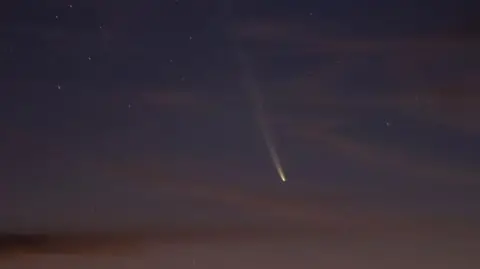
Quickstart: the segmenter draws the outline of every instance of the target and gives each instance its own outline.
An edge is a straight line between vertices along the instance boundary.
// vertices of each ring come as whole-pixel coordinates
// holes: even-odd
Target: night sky
[[[394,244],[385,237],[402,234],[404,238],[418,239],[421,235],[440,242],[479,243],[480,181],[480,22],[476,17],[480,6],[473,1],[405,0],[326,1],[288,0],[265,1],[205,0],[114,1],[18,0],[0,7],[0,232],[60,237],[60,245],[73,246],[74,251],[106,244],[106,249],[123,244],[109,238],[128,242],[150,240],[182,244],[213,242],[235,246],[251,242],[302,242],[318,238],[330,242],[359,241],[382,237],[384,249]],[[276,151],[288,181],[282,182],[277,172],[264,133]],[[284,261],[302,260],[298,268],[317,268],[305,258],[282,249]],[[7,239],[0,242],[2,252],[21,248]],[[351,258],[355,250],[338,250],[333,256]],[[208,247],[196,246],[205,254],[211,263],[214,259]],[[75,234],[92,234],[93,239],[77,240]],[[264,259],[261,268],[281,268]],[[167,268],[192,268],[166,261]],[[222,255],[235,259],[238,249]],[[462,260],[480,264],[475,255]],[[48,252],[59,253],[61,248],[47,248]],[[308,247],[309,254],[321,248]],[[203,265],[212,269],[224,267]]]

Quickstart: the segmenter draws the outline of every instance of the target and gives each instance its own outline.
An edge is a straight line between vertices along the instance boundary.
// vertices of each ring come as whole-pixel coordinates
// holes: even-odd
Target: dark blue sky
[[[107,229],[151,226],[181,222],[190,225],[200,222],[212,223],[273,222],[265,213],[255,211],[256,204],[262,204],[265,212],[279,210],[274,204],[285,200],[287,205],[348,214],[354,223],[357,216],[343,212],[376,212],[380,218],[387,218],[396,211],[408,218],[431,215],[455,221],[459,216],[474,217],[480,206],[478,195],[480,148],[478,112],[480,56],[478,49],[478,22],[472,12],[474,5],[456,1],[282,1],[260,3],[255,1],[57,1],[18,1],[1,10],[0,71],[2,139],[0,193],[8,202],[0,204],[0,227],[6,231],[30,229]],[[264,98],[264,110],[289,181],[283,185],[275,172],[255,117],[246,86],[253,84]],[[242,65],[236,56],[241,49],[249,59]],[[239,196],[233,202],[226,198],[233,193]],[[201,195],[195,192],[202,188],[210,190]],[[309,220],[293,217],[292,221],[304,222]],[[175,193],[166,186],[175,186]]]

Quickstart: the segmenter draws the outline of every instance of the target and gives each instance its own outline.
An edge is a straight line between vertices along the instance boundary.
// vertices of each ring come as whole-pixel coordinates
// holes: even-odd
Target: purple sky
[[[281,223],[292,227],[293,239],[306,226],[323,228],[306,232],[348,231],[373,237],[406,229],[413,246],[418,234],[434,229],[429,241],[459,241],[465,247],[477,238],[480,204],[480,172],[479,73],[480,67],[479,24],[469,4],[452,1],[281,1],[271,2],[245,1],[74,1],[52,0],[43,2],[23,0],[0,10],[2,20],[0,50],[1,91],[0,182],[0,206],[0,231],[5,233],[36,232],[55,237],[61,233],[96,232],[172,234],[173,241],[183,245],[184,235],[176,230],[180,226],[207,243],[218,236],[210,232],[224,226],[228,245],[242,251],[198,246],[198,251],[230,260],[263,263],[255,258],[243,258],[256,252],[234,243],[239,237],[257,234],[249,227],[269,228]],[[349,262],[364,256],[362,248],[332,249],[305,241],[305,268],[315,267],[316,252],[332,251],[330,258],[316,262]],[[265,122],[289,181],[281,183],[257,122],[260,116]],[[272,254],[258,259],[286,260],[277,264],[288,264],[304,254]],[[248,95],[253,89],[263,100],[261,117]],[[391,241],[380,238],[365,249],[382,250]],[[6,254],[25,247],[1,242],[0,247]],[[386,255],[386,262],[414,260]],[[280,252],[292,253],[288,242]],[[392,246],[410,244],[391,240]],[[61,243],[76,247],[74,240]],[[45,249],[45,241],[34,249]],[[459,231],[470,236],[455,237]],[[439,237],[448,230],[450,237]],[[451,262],[455,258],[439,256]],[[353,258],[338,259],[336,255]]]

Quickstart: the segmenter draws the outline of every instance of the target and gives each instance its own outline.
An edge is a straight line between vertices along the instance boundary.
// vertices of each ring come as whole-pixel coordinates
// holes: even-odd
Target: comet
[[[258,85],[249,67],[246,55],[241,52],[242,51],[238,51],[237,55],[242,68],[245,72],[245,76],[243,81],[248,90],[250,97],[254,107],[254,114],[259,127],[269,152],[270,157],[278,175],[283,182],[287,182],[287,178],[285,174],[272,136],[270,132],[267,115],[265,114],[265,110],[263,106],[263,100],[259,90]]]
[[[282,182],[286,182],[287,178],[284,172],[274,141],[270,132],[267,116],[264,111],[263,105],[263,101],[261,97],[259,88],[249,64],[249,59],[247,56],[237,43],[237,39],[231,35],[231,31],[228,31],[228,27],[222,26],[221,29],[228,41],[231,42],[231,50],[235,56],[240,66],[240,70],[243,72],[242,83],[248,89],[249,95],[253,104],[255,117],[269,152],[270,158],[275,169]],[[223,21],[222,25],[229,25],[229,17],[232,16],[233,1],[229,0],[219,2],[221,7],[220,11],[218,21]]]
[[[256,118],[265,142],[267,146],[269,153],[270,157],[279,177],[283,182],[287,181],[276,147],[272,137],[268,123],[267,117],[264,112],[262,100],[258,91],[254,88],[250,88],[250,92],[252,92],[252,100],[254,104],[255,108],[255,112]]]

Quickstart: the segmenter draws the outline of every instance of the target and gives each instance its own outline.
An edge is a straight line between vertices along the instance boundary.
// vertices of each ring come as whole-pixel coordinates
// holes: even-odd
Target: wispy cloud
[[[425,146],[424,154],[420,154],[421,148],[405,146],[401,149],[391,141],[388,145],[375,143],[375,135],[382,135],[361,122],[362,118],[379,121],[378,125],[384,125],[392,117],[398,117],[407,122],[410,133],[441,135],[452,132],[461,137],[469,137],[479,133],[480,125],[472,117],[478,113],[479,95],[476,90],[479,82],[475,78],[478,71],[475,65],[460,60],[470,55],[473,63],[480,55],[474,50],[479,41],[454,38],[448,36],[430,37],[397,37],[389,38],[367,37],[355,37],[319,30],[308,29],[293,21],[280,21],[264,19],[247,23],[237,26],[239,40],[256,42],[264,53],[259,56],[262,63],[281,58],[289,59],[293,63],[300,57],[308,56],[311,63],[307,71],[264,83],[270,101],[272,118],[280,117],[280,121],[285,121],[284,115],[289,115],[287,126],[278,121],[278,130],[287,130],[289,136],[321,146],[326,146],[347,158],[370,165],[373,170],[381,166],[412,172],[411,176],[435,179],[444,182],[462,182],[477,183],[478,170],[467,172],[463,166],[445,160],[449,156],[427,155]],[[372,132],[372,137],[368,143],[355,136],[355,132],[361,132],[361,127],[364,132]],[[336,130],[347,129],[354,133],[348,136]],[[277,29],[286,29],[282,33]]]
[[[412,38],[406,37],[378,38],[352,37],[351,33],[343,33],[341,27],[326,23],[324,29],[310,29],[306,27],[302,23],[286,20],[278,20],[266,18],[257,20],[253,19],[245,22],[236,24],[232,29],[232,33],[241,40],[263,42],[270,45],[275,44],[286,44],[295,45],[305,53],[348,52],[376,52],[396,50],[401,50],[405,51],[418,50],[432,52],[432,50],[461,49],[473,49],[478,45],[478,41],[472,40],[466,41],[453,38],[447,36],[433,37],[420,37]]]
[[[463,168],[447,162],[437,156],[420,154],[418,148],[404,147],[400,149],[393,144],[388,147],[383,144],[375,143],[375,139],[369,142],[362,141],[354,136],[348,136],[337,131],[346,128],[356,128],[353,122],[347,118],[341,116],[336,118],[317,118],[313,120],[300,120],[296,122],[292,119],[278,123],[278,130],[286,130],[282,133],[293,142],[297,139],[301,141],[307,141],[313,146],[309,147],[312,151],[322,148],[331,150],[332,154],[346,158],[358,163],[361,163],[373,171],[387,171],[391,170],[400,171],[405,178],[405,182],[411,182],[408,178],[416,180],[419,178],[437,184],[478,184],[478,171],[470,171]]]
[[[254,19],[243,22],[234,24],[229,31],[235,38],[250,40],[267,42],[272,41],[292,41],[294,37],[301,37],[305,38],[305,30],[301,30],[300,25],[293,24],[292,22],[267,19],[260,20],[258,19]]]
[[[201,106],[206,105],[206,100],[200,96],[199,96],[192,92],[186,91],[177,91],[169,90],[171,91],[144,92],[141,97],[143,102],[150,105],[170,107]]]
[[[142,250],[152,244],[168,245],[173,244],[233,242],[233,243],[296,239],[305,239],[334,240],[366,238],[375,238],[394,233],[415,238],[420,234],[428,237],[448,236],[476,236],[474,226],[471,222],[461,222],[447,218],[420,218],[395,212],[359,210],[352,211],[338,210],[332,201],[324,201],[323,205],[312,203],[302,199],[295,199],[272,195],[264,195],[239,188],[216,186],[205,184],[180,184],[171,181],[169,185],[162,183],[157,186],[181,196],[186,196],[198,202],[208,200],[232,206],[232,210],[239,209],[248,211],[253,215],[268,215],[277,217],[261,224],[215,225],[178,224],[174,226],[162,225],[145,227],[141,230],[131,230],[127,232],[95,233],[64,233],[60,231],[42,234],[4,234],[0,236],[0,250],[1,258],[5,259],[24,254],[80,254],[85,255],[124,254]]]
[[[118,187],[123,182],[134,181],[137,189],[154,190],[157,195],[170,194],[193,205],[205,201],[209,201],[226,208],[231,212],[246,213],[252,221],[262,217],[264,221],[257,224],[224,225],[223,222],[199,225],[192,223],[173,226],[152,224],[141,231],[133,230],[123,233],[65,233],[52,231],[52,233],[32,235],[6,235],[0,238],[0,251],[4,258],[10,258],[16,255],[29,254],[62,253],[102,255],[100,254],[130,253],[140,250],[151,243],[158,244],[173,244],[199,242],[252,242],[290,239],[315,238],[323,240],[338,240],[345,237],[352,238],[370,238],[387,234],[402,234],[414,237],[420,233],[426,235],[437,236],[441,234],[472,233],[473,228],[459,228],[458,220],[450,218],[430,218],[390,211],[384,208],[376,210],[355,203],[356,195],[350,197],[344,193],[316,194],[314,198],[306,195],[286,195],[270,190],[247,189],[238,185],[215,183],[207,178],[220,175],[224,178],[233,181],[255,176],[245,165],[234,160],[217,161],[194,158],[184,159],[144,158],[122,162],[87,158],[83,161],[79,160],[75,162],[81,169],[83,175],[110,181]],[[386,159],[386,163],[394,162],[395,154],[385,153],[340,137],[333,137],[327,132],[322,132],[320,140],[317,133],[313,133],[315,141],[326,145],[343,154],[377,164],[379,160]],[[70,167],[72,173],[78,170],[74,167]],[[188,164],[189,171],[182,170]],[[330,126],[338,126],[335,122]]]

